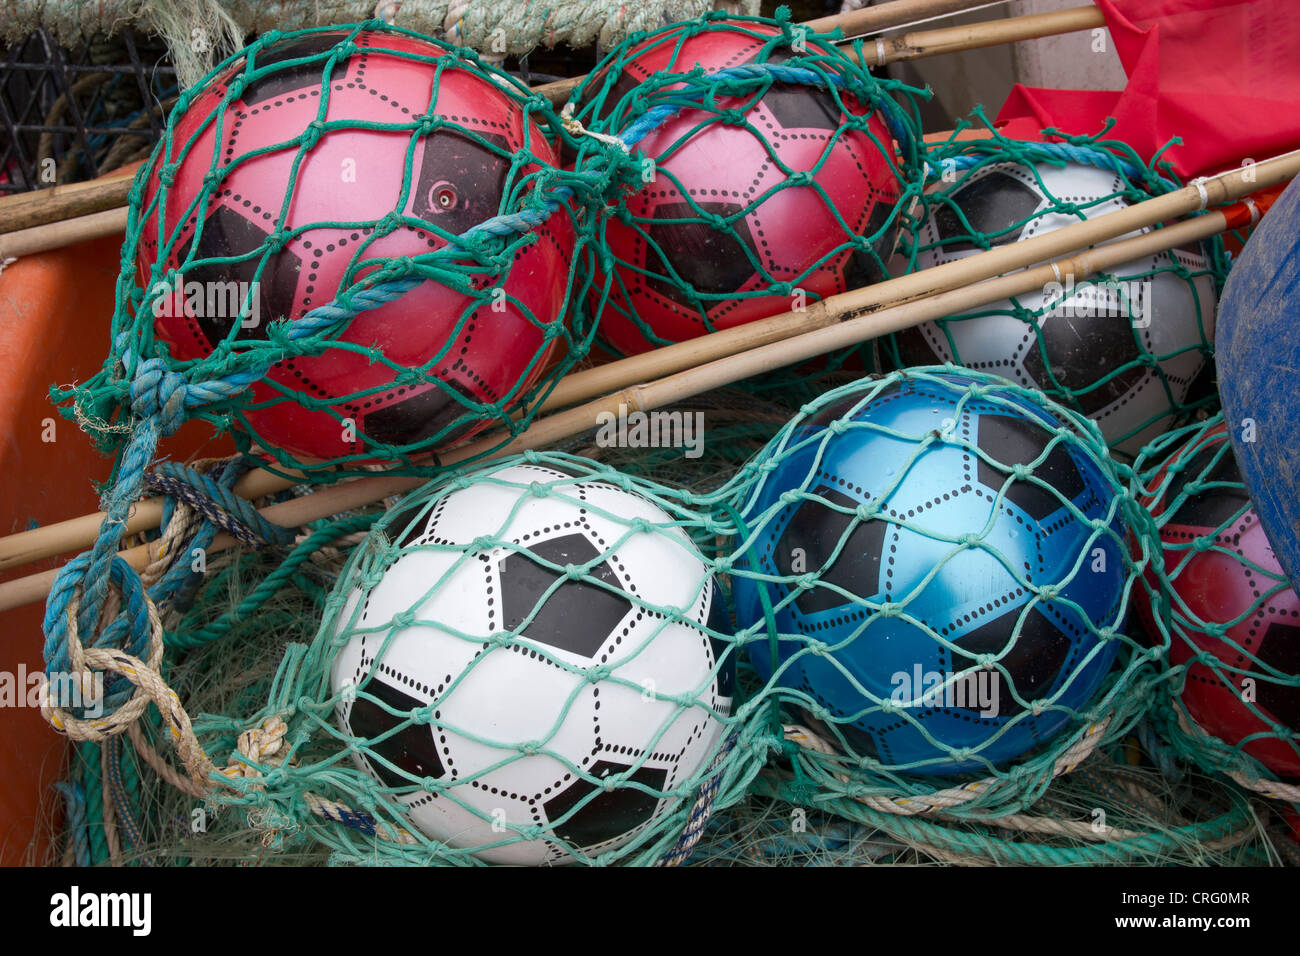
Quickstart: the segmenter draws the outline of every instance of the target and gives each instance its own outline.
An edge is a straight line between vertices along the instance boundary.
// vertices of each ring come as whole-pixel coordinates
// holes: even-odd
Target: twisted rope
[[[722,782],[722,768],[725,758],[733,749],[738,739],[738,733],[733,732],[710,763],[706,772],[707,777],[693,806],[687,822],[676,844],[655,863],[659,866],[676,867],[689,858],[704,833],[712,814],[715,801]]]
[[[1192,723],[1182,707],[1174,705],[1179,729],[1191,740],[1196,742],[1202,752],[1220,755],[1226,764],[1229,760],[1236,764],[1217,768],[1242,787],[1268,798],[1300,805],[1300,784],[1293,784],[1278,780],[1267,779],[1252,770],[1244,755],[1215,738],[1211,737]]]
[[[989,777],[927,794],[892,796],[870,795],[854,795],[849,798],[875,811],[905,816],[920,814],[940,813],[971,802],[1005,785],[1005,781],[993,777]],[[1112,717],[1108,716],[1088,725],[1079,739],[1055,759],[1051,771],[1049,780],[1072,771],[1093,752],[1102,740]],[[791,724],[784,727],[784,739],[817,754],[835,756],[840,755],[832,743],[803,725]],[[851,778],[846,774],[834,774],[845,785],[851,784]]]
[[[171,461],[159,463],[146,477],[147,484],[154,490],[188,506],[192,511],[202,515],[209,523],[222,529],[248,547],[256,549],[271,545],[287,545],[295,539],[296,529],[284,528],[264,518],[253,502],[236,494],[230,486],[233,481],[217,481],[201,470]],[[244,470],[251,465],[238,458],[241,463],[237,469],[223,469],[227,474]]]

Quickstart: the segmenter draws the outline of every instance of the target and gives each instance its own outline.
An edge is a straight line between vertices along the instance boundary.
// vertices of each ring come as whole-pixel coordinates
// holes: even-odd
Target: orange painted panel
[[[110,463],[73,424],[60,417],[47,400],[50,385],[86,380],[100,368],[109,350],[109,330],[122,238],[118,235],[19,260],[0,272],[0,536],[87,513],[99,508],[94,483],[108,478]],[[0,864],[41,863],[48,849],[48,829],[59,816],[57,796],[51,786],[61,773],[66,742],[45,724],[38,710],[25,707],[0,707]],[[45,609],[38,605],[0,613],[0,671],[13,676],[42,670],[40,622]],[[192,422],[170,439],[161,451],[179,460],[232,453],[232,443],[204,423]],[[0,574],[4,580],[57,566],[71,555]],[[42,440],[52,419],[55,441]]]

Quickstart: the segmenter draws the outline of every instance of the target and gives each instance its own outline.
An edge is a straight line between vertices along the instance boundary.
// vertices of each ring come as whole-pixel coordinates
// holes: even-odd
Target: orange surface
[[[49,385],[86,380],[101,367],[109,348],[109,328],[122,239],[119,235],[12,262],[0,275],[0,536],[91,512],[99,508],[93,482],[106,480],[111,466],[74,424],[63,419],[48,402]],[[58,816],[59,801],[51,786],[61,772],[66,741],[51,730],[34,708],[0,706],[0,863],[9,865],[42,861],[49,844],[45,830]],[[22,666],[28,674],[42,669],[41,604],[0,613],[0,672],[17,677]],[[233,449],[228,439],[213,437],[211,426],[193,421],[166,443],[162,451],[183,461],[198,455],[229,454]],[[58,566],[67,556],[0,574],[2,580]],[[47,419],[55,420],[54,442],[42,441]]]

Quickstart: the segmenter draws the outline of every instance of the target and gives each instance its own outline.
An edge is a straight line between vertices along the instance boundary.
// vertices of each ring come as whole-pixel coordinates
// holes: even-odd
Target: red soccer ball
[[[1189,715],[1202,730],[1234,747],[1253,734],[1265,735],[1245,743],[1242,749],[1281,777],[1300,777],[1300,598],[1287,582],[1246,492],[1223,425],[1218,425],[1188,445],[1157,473],[1150,486],[1159,489],[1174,464],[1184,465],[1155,499],[1144,502],[1162,525],[1160,533],[1167,572],[1171,579],[1175,616],[1188,621],[1223,624],[1242,619],[1227,628],[1223,640],[1195,628],[1173,634],[1170,661],[1173,665],[1189,664],[1181,699]],[[1252,706],[1291,731],[1291,740],[1278,737]],[[1193,480],[1205,485],[1169,512],[1183,488]],[[1192,543],[1212,535],[1214,548],[1198,551]],[[1197,658],[1202,651],[1220,663],[1219,672]],[[1246,678],[1253,682],[1254,704],[1246,703]],[[1149,616],[1151,610],[1140,601],[1139,609]]]
[[[503,195],[539,166],[531,164],[512,174],[510,154],[525,148],[541,162],[557,165],[557,155],[534,122],[486,76],[464,67],[438,71],[444,48],[403,35],[369,30],[354,37],[356,50],[334,64],[325,122],[395,124],[393,129],[342,128],[324,131],[303,156],[290,192],[299,136],[318,118],[327,54],[349,34],[333,30],[291,37],[252,55],[254,69],[305,57],[318,57],[248,82],[221,113],[222,98],[248,67],[245,61],[213,81],[174,125],[172,159],[188,144],[165,200],[163,235],[178,234],[162,262],[153,188],[148,192],[137,266],[146,290],[162,283],[175,289],[155,301],[156,331],[178,360],[200,359],[227,340],[265,339],[271,321],[299,319],[387,259],[423,254],[447,244],[437,231],[406,222],[384,235],[377,222],[394,212],[461,234],[502,211]],[[478,289],[494,283],[505,293],[487,302],[427,280],[395,301],[357,315],[336,337],[363,350],[331,346],[321,354],[284,358],[250,392],[237,417],[259,441],[307,460],[378,454],[376,442],[414,452],[451,425],[437,447],[470,436],[492,420],[469,410],[446,390],[484,404],[522,393],[538,378],[550,356],[544,327],[559,321],[574,238],[570,219],[561,210],[536,231],[538,240],[518,254],[506,278],[472,277]],[[257,278],[256,293],[242,322],[223,289]],[[210,168],[222,178],[206,204],[199,203]],[[447,123],[426,133],[413,127],[427,113]],[[267,241],[278,229],[289,236],[278,251]],[[470,130],[496,148],[491,150],[461,131]],[[403,194],[409,152],[411,189]],[[166,157],[157,158],[152,183]]]
[[[777,83],[743,114],[749,127],[712,121],[708,111],[686,109],[646,136],[635,148],[656,163],[654,180],[625,197],[630,223],[610,216],[604,237],[617,265],[598,331],[621,353],[635,353],[790,310],[791,295],[741,296],[785,281],[822,298],[875,281],[882,276],[872,255],[847,245],[855,236],[872,236],[887,224],[900,195],[892,137],[878,115],[867,117],[868,132],[844,128],[847,118],[832,93],[804,85]],[[760,24],[718,22],[694,36],[679,36],[687,27],[656,34],[628,52],[598,111],[607,117],[627,93],[659,72],[687,72],[698,66],[710,72],[757,61],[768,48],[767,62],[784,62],[793,55],[788,48],[769,48],[766,41],[780,31]],[[890,228],[872,248],[883,262],[892,252],[897,228]],[[583,97],[595,98],[607,81],[612,64],[598,74]],[[851,96],[841,95],[844,109],[861,118],[871,111]],[[719,109],[738,108],[754,98],[719,97]],[[806,184],[784,185],[788,177],[808,172]],[[705,219],[722,216],[731,226],[721,230]],[[633,314],[651,329],[644,335]]]

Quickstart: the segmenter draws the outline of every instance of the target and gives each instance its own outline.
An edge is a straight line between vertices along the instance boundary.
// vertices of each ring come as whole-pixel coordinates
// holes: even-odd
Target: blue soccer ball
[[[778,463],[760,479],[743,510],[748,529],[732,578],[739,630],[747,637],[750,660],[766,682],[774,673],[785,697],[855,752],[894,770],[924,775],[992,771],[1049,740],[1093,701],[1118,653],[1128,572],[1116,483],[1065,421],[1012,389],[975,374],[907,374],[885,385],[869,383],[790,429],[766,451]],[[764,597],[776,627],[768,629]]]

